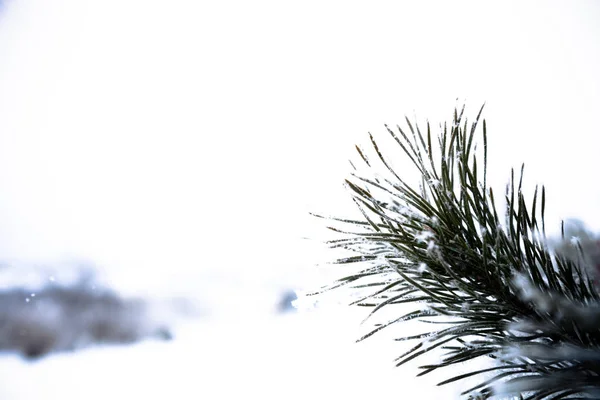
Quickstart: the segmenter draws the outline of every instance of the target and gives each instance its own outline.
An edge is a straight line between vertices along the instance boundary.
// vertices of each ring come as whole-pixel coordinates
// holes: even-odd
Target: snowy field
[[[385,358],[371,354],[383,350],[385,346],[352,349],[346,333],[338,326],[325,321],[311,321],[309,317],[282,316],[278,318],[261,318],[241,322],[199,323],[181,329],[180,337],[170,344],[147,342],[125,348],[97,348],[74,354],[57,355],[36,363],[28,364],[14,357],[6,357],[0,364],[3,382],[0,394],[7,399],[59,398],[70,399],[142,398],[149,399],[179,398],[183,399],[202,398],[218,399],[247,398],[289,399],[324,398],[362,399],[375,397],[392,398],[443,398],[456,392],[434,387],[435,380],[427,379],[418,380],[391,368],[382,368]]]
[[[383,124],[402,123],[405,113],[436,124],[449,118],[454,107],[465,101],[471,116],[485,100],[490,150],[490,183],[501,191],[511,168],[526,162],[526,188],[542,182],[547,186],[547,226],[555,232],[562,218],[578,216],[600,231],[600,192],[594,182],[597,165],[600,89],[599,2],[590,1],[425,2],[258,1],[4,0],[0,9],[0,264],[57,266],[82,262],[96,266],[107,284],[123,293],[155,299],[183,296],[197,304],[199,316],[178,321],[173,342],[146,341],[129,347],[102,347],[25,362],[13,354],[0,356],[0,399],[211,398],[361,399],[368,398],[428,399],[455,398],[456,388],[434,388],[437,377],[415,379],[416,365],[393,370],[392,359],[400,352],[385,336],[355,345],[362,313],[336,304],[346,300],[329,298],[311,311],[277,315],[277,303],[285,291],[315,288],[332,277],[314,265],[332,258],[318,243],[327,236],[319,222],[307,216],[309,211],[344,216],[354,209],[342,187],[355,142],[366,142],[366,132],[383,133]]]

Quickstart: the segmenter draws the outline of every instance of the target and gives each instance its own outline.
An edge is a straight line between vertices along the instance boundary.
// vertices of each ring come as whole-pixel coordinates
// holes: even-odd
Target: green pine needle
[[[454,111],[452,123],[443,125],[436,144],[429,125],[422,131],[417,123],[406,119],[407,129],[386,127],[387,132],[422,177],[420,188],[405,182],[405,173],[397,171],[373,135],[369,134],[373,155],[356,146],[365,173],[354,172],[345,182],[362,216],[358,219],[331,218],[336,225],[329,227],[343,237],[329,242],[331,248],[341,248],[354,252],[353,256],[337,260],[339,266],[359,264],[365,268],[340,279],[327,289],[343,286],[375,290],[353,304],[374,308],[371,315],[401,304],[414,304],[413,310],[376,327],[360,340],[412,319],[434,322],[442,317],[445,324],[439,330],[397,339],[419,341],[416,345],[396,359],[397,365],[401,365],[435,349],[442,349],[443,357],[439,363],[423,366],[421,375],[446,367],[483,357],[492,357],[499,364],[495,367],[472,371],[443,381],[440,385],[491,373],[496,374],[465,392],[473,398],[484,399],[507,393],[530,399],[600,397],[600,312],[598,291],[579,265],[549,251],[546,242],[544,219],[546,200],[546,189],[536,187],[532,199],[526,200],[522,192],[523,166],[516,180],[514,170],[505,192],[506,208],[504,215],[497,211],[495,193],[487,185],[488,142],[486,121],[480,123],[483,107],[469,126],[463,109]],[[559,353],[553,360],[545,360],[525,346],[532,343],[547,346],[549,355],[566,345],[597,355],[584,360]],[[475,148],[482,138],[483,148]],[[385,173],[376,174],[380,167]]]

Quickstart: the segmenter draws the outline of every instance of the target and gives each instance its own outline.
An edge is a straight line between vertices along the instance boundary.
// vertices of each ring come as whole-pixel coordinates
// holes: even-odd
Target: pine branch
[[[496,194],[487,185],[487,129],[485,120],[480,124],[483,106],[470,126],[463,109],[455,110],[452,123],[443,125],[435,148],[429,122],[424,132],[407,118],[407,128],[385,129],[421,176],[420,188],[408,183],[384,154],[374,137],[370,135],[373,157],[357,146],[365,172],[359,173],[359,167],[345,182],[362,216],[358,219],[339,218],[331,228],[344,237],[329,243],[334,248],[345,248],[356,255],[336,261],[341,265],[362,265],[361,271],[337,280],[329,289],[345,285],[363,289],[376,283],[376,291],[363,297],[357,304],[373,308],[372,315],[400,304],[412,304],[415,309],[375,328],[360,340],[410,319],[420,319],[432,322],[451,317],[452,324],[426,334],[398,338],[398,340],[417,340],[418,344],[395,360],[399,366],[435,349],[444,349],[444,357],[439,363],[423,366],[422,374],[481,357],[491,357],[499,363],[498,367],[476,371],[446,380],[444,384],[485,373],[496,375],[463,393],[474,398],[489,398],[506,394],[516,394],[525,399],[555,399],[600,396],[600,309],[598,292],[584,264],[590,264],[590,259],[580,245],[579,257],[559,251],[550,251],[546,241],[544,218],[546,199],[545,188],[536,188],[529,203],[522,192],[523,167],[516,182],[514,170],[505,193],[506,209],[502,220],[496,206]],[[483,149],[477,150],[477,140],[483,140]]]

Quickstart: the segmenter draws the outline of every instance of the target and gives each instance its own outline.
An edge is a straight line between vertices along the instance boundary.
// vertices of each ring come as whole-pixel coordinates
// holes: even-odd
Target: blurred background
[[[302,298],[302,293],[328,282],[336,271],[316,266],[334,258],[320,242],[327,237],[323,222],[309,216],[309,212],[343,216],[355,212],[343,185],[355,143],[366,143],[367,132],[384,133],[384,124],[402,124],[405,115],[437,124],[451,118],[454,107],[466,104],[472,119],[485,101],[490,150],[490,182],[502,190],[512,168],[526,163],[526,186],[547,185],[547,226],[556,232],[563,217],[580,217],[596,230],[600,229],[599,194],[595,182],[600,91],[600,3],[593,1],[434,1],[406,2],[270,1],[4,0],[0,8],[0,259],[3,289],[41,290],[44,282],[70,278],[70,273],[83,265],[114,292],[161,304],[158,320],[182,320],[171,343],[143,342],[130,347],[104,347],[50,356],[31,363],[9,353],[0,358],[0,396],[7,399],[102,397],[127,395],[226,398],[236,395],[337,397],[358,398],[375,393],[391,397],[399,386],[425,400],[449,391],[424,393],[428,380],[413,380],[416,369],[393,370],[394,347],[384,340],[353,347],[362,313],[346,308],[344,297]],[[281,314],[298,294],[301,313]],[[186,307],[174,306],[171,299],[186,299]]]

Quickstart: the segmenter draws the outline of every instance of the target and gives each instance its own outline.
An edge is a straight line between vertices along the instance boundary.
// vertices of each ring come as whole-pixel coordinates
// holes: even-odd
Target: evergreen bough
[[[600,317],[599,296],[590,267],[595,267],[576,238],[565,237],[563,225],[562,244],[576,246],[575,256],[556,250],[561,246],[549,247],[544,222],[546,196],[544,187],[536,188],[528,201],[522,191],[523,167],[516,178],[513,169],[505,194],[505,213],[497,212],[497,195],[486,183],[488,139],[485,120],[480,123],[483,106],[472,124],[468,124],[463,108],[455,110],[451,124],[441,125],[439,137],[433,137],[429,123],[424,131],[406,117],[406,127],[386,130],[421,176],[421,185],[409,185],[370,133],[373,157],[357,145],[363,173],[357,167],[346,183],[361,214],[357,219],[328,217],[334,226],[329,227],[342,237],[327,242],[331,247],[349,250],[354,254],[337,260],[336,264],[359,267],[324,289],[329,290],[344,286],[371,292],[353,304],[374,308],[372,314],[386,310],[396,315],[386,322],[377,325],[359,341],[408,320],[419,319],[437,328],[421,334],[401,337],[396,340],[414,340],[416,344],[395,359],[398,366],[436,349],[444,353],[439,362],[422,366],[420,375],[482,357],[492,358],[495,366],[459,375],[438,383],[442,385],[467,378],[480,380],[462,394],[472,399],[503,398],[510,396],[522,399],[600,399]],[[400,304],[411,307],[408,313],[396,314]]]

